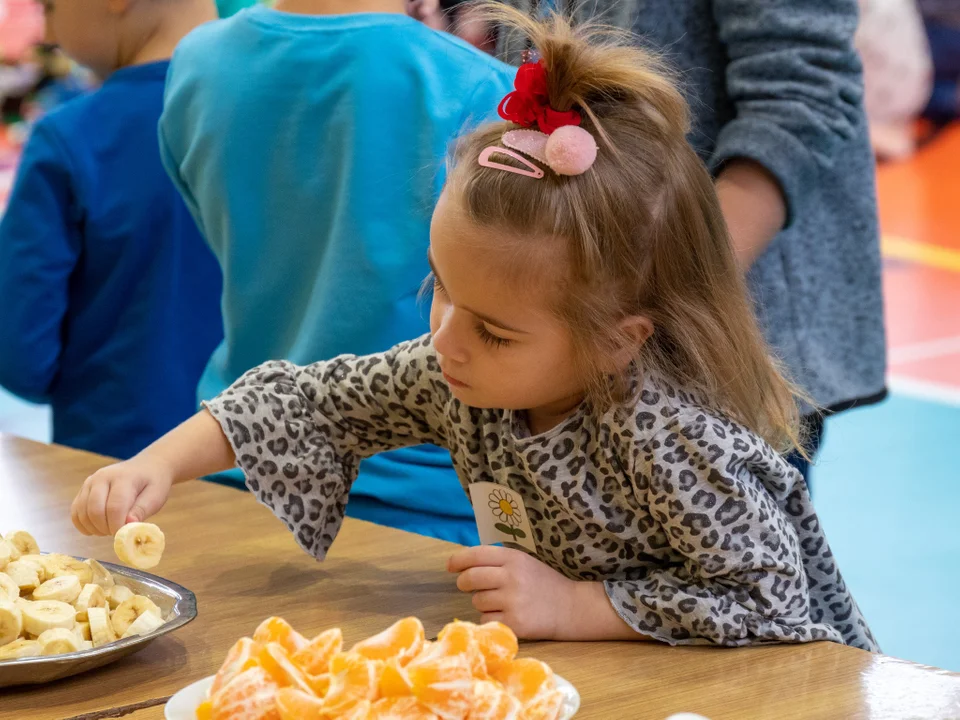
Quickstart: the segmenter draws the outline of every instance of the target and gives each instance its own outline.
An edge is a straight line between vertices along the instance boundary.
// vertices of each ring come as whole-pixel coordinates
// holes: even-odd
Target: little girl
[[[489,11],[528,32],[542,59],[522,66],[499,112],[511,122],[484,127],[460,141],[448,182],[434,214],[429,252],[434,284],[430,334],[371,357],[344,356],[305,367],[273,361],[249,372],[192,419],[129,461],[103,469],[86,481],[73,506],[73,521],[83,533],[105,534],[159,511],[173,483],[239,464],[249,488],[287,524],[303,548],[321,560],[335,539],[360,459],[376,453],[425,441],[446,447],[471,498],[485,542],[506,544],[461,550],[448,565],[485,620],[503,620],[526,639],[653,639],[672,644],[712,643],[725,646],[829,640],[876,651],[876,643],[837,569],[802,479],[780,454],[800,446],[794,391],[765,348],[732,253],[710,176],[687,142],[688,108],[650,56],[592,29],[574,30],[559,16],[541,25],[507,10]]]

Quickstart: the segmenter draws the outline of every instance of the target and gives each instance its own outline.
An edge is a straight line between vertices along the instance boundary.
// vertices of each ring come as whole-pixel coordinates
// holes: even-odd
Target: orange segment
[[[259,667],[253,667],[238,674],[218,691],[211,699],[213,709],[211,720],[281,720],[275,704],[275,697],[278,687],[266,671]]]
[[[496,679],[500,681],[508,692],[520,700],[525,707],[540,693],[553,690],[555,686],[553,671],[543,662],[530,658],[521,658],[513,661],[504,666],[496,675]]]
[[[213,711],[213,707],[210,700],[205,700],[198,705],[196,713],[197,720],[211,720]]]
[[[354,706],[354,707],[338,717],[338,720],[368,720],[371,707],[371,703],[369,700],[365,700]]]
[[[479,648],[485,659],[487,671],[493,675],[506,664],[514,660],[518,652],[518,640],[514,632],[504,624],[497,622],[491,622],[476,627],[475,634]]]
[[[328,716],[323,711],[323,701],[312,695],[291,687],[278,689],[275,699],[276,706],[281,720],[327,720]]]
[[[372,705],[369,716],[369,720],[439,720],[438,716],[431,712],[412,697],[395,697],[393,698],[383,698]]]
[[[378,634],[355,645],[351,651],[372,660],[386,660],[390,658],[398,658],[401,664],[405,664],[419,653],[425,641],[425,631],[419,619],[413,617],[409,617],[399,621],[389,628]]]
[[[379,684],[379,693],[381,697],[388,698],[410,696],[412,695],[412,684],[405,668],[400,665],[399,661],[395,658],[391,658],[384,665]]]
[[[473,690],[472,709],[469,716],[469,720],[520,720],[523,709],[520,701],[508,693],[498,684],[494,682],[481,680],[474,683]],[[528,720],[524,714],[523,719]]]
[[[523,716],[524,720],[556,720],[559,716],[564,699],[563,693],[556,689],[550,689],[540,693],[533,701],[525,706],[523,710]]]
[[[472,623],[456,621],[447,625],[440,633],[434,648],[434,653],[440,653],[450,656],[463,656],[469,664],[471,672],[477,678],[484,679],[488,677],[485,660],[476,637],[477,626]]]
[[[291,660],[305,672],[312,675],[316,675],[328,673],[331,657],[342,650],[343,642],[342,632],[338,627],[321,633],[311,640],[302,648],[291,655]]]
[[[331,677],[329,673],[317,675],[306,675],[306,681],[313,693],[317,696],[321,698],[325,697],[330,687]]]
[[[382,664],[372,661],[352,652],[350,653],[340,653],[334,656],[331,662],[330,686],[324,701],[325,712],[334,716],[352,709],[360,702],[377,700],[378,689]]]
[[[272,642],[280,643],[290,654],[295,653],[307,645],[306,639],[292,628],[286,620],[278,617],[270,617],[262,622],[253,635],[253,640],[262,645]]]
[[[465,718],[471,706],[473,680],[468,662],[463,656],[429,658],[412,664],[407,668],[412,685],[414,695],[422,704],[442,718]]]
[[[228,652],[225,661],[217,673],[210,690],[210,697],[220,690],[231,679],[248,667],[249,661],[254,660],[259,651],[259,647],[251,638],[245,637],[237,641]]]
[[[291,661],[288,653],[279,643],[269,642],[261,650],[258,657],[260,666],[272,677],[280,687],[294,687],[308,694],[313,694],[313,690],[307,679],[306,675]]]

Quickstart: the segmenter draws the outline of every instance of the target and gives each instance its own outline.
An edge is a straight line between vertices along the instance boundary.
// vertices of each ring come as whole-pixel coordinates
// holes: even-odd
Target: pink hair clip
[[[597,145],[591,133],[578,126],[569,125],[558,128],[550,135],[534,130],[513,130],[505,132],[501,141],[505,147],[491,146],[484,149],[479,158],[479,165],[537,179],[544,177],[543,170],[522,156],[518,152],[543,163],[559,175],[573,176],[585,173],[595,162],[598,150]],[[508,156],[522,163],[529,170],[491,161],[490,156],[497,153]]]
[[[497,146],[489,146],[482,151],[479,157],[479,165],[486,167],[537,179],[544,178],[544,171],[519,154],[509,149]],[[527,169],[520,168],[513,166],[495,162],[490,157],[495,154],[501,154],[512,158],[523,164]]]

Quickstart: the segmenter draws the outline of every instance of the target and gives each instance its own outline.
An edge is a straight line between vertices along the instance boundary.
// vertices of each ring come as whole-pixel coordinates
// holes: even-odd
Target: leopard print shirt
[[[522,496],[535,538],[538,558],[571,579],[603,582],[614,609],[637,632],[670,644],[707,643],[726,646],[830,640],[874,651],[878,648],[834,561],[801,476],[761,439],[727,418],[708,411],[688,393],[648,377],[634,407],[595,416],[584,407],[553,430],[531,437],[520,412],[469,408],[452,397],[441,373],[428,335],[371,357],[344,356],[305,367],[271,361],[249,372],[206,407],[219,422],[231,444],[250,490],[288,526],[304,550],[323,560],[341,525],[349,492],[363,457],[408,445],[430,442],[449,449],[462,484],[484,481],[507,485]]]

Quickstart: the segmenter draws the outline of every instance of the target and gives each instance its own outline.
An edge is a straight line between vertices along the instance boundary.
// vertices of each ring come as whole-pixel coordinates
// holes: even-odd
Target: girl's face
[[[559,422],[573,411],[584,397],[584,384],[576,373],[573,338],[568,328],[550,311],[550,293],[523,287],[506,279],[519,273],[505,271],[505,263],[510,261],[502,240],[491,238],[491,231],[476,225],[460,211],[454,199],[444,192],[434,214],[431,229],[430,260],[434,273],[435,287],[430,319],[434,346],[445,377],[455,398],[472,407],[529,410],[531,426],[538,432]]]

